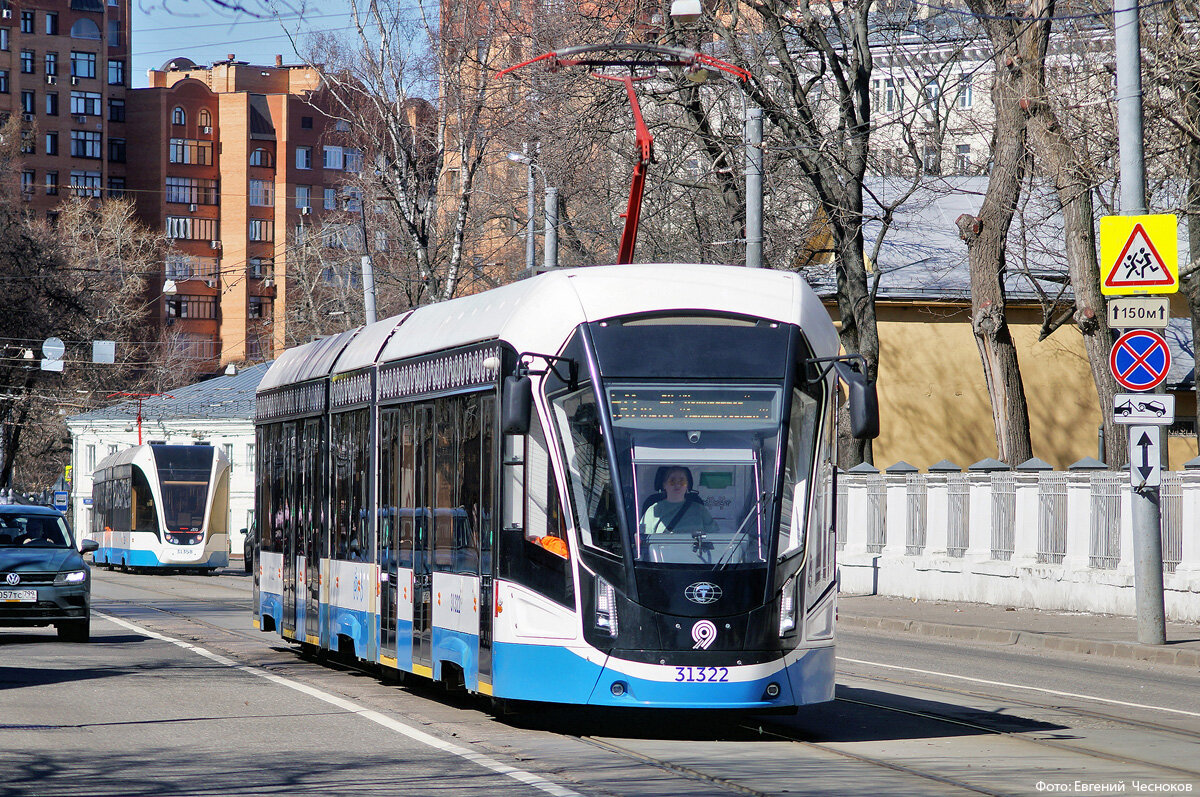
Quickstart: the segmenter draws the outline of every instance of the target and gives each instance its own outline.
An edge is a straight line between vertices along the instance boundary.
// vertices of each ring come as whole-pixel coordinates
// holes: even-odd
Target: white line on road
[[[278,676],[255,667],[242,664],[192,644],[148,630],[119,618],[93,611],[93,615],[150,638],[168,642],[225,666],[245,672],[303,693],[369,720],[420,743],[457,756],[557,797],[583,797],[579,793],[558,785],[533,773],[518,769],[441,739],[350,701],[302,683]]]
[[[986,685],[1039,692],[1056,696],[1083,699],[1114,705],[1173,713],[1191,717],[1200,717],[1200,713],[1189,711],[1122,701],[1088,695],[1065,692],[1044,688],[988,680],[952,674],[874,662],[838,657],[839,661],[934,676],[967,681]]]

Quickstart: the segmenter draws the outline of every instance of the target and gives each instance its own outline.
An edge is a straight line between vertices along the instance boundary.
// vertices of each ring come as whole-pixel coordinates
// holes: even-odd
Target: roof
[[[143,420],[207,419],[252,420],[254,415],[256,389],[272,363],[268,362],[239,369],[235,375],[223,375],[173,390],[167,395],[144,398],[142,402],[141,413]],[[128,399],[106,407],[71,416],[68,422],[107,421],[120,421],[136,419],[138,412],[137,401]]]

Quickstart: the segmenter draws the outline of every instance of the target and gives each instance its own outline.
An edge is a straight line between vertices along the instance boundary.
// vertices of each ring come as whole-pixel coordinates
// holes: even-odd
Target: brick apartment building
[[[251,65],[231,58],[205,67],[180,57],[149,73],[149,87],[129,91],[128,126],[137,133],[138,145],[129,152],[129,186],[137,197],[138,212],[144,222],[173,238],[175,252],[168,258],[159,290],[165,289],[159,320],[170,327],[175,344],[184,348],[189,358],[220,364],[268,359],[284,347],[285,290],[289,253],[299,226],[312,223],[327,211],[345,209],[339,184],[347,171],[359,168],[357,150],[331,143],[337,138],[336,124],[318,110],[320,77],[308,66],[284,66],[278,56],[274,66]]]
[[[42,0],[18,3],[0,0],[0,114],[20,114],[26,124],[22,145],[24,155],[20,178],[23,197],[34,213],[53,215],[61,197],[74,193],[99,198],[106,190],[118,194],[126,188],[127,127],[126,108],[129,78],[130,0]]]

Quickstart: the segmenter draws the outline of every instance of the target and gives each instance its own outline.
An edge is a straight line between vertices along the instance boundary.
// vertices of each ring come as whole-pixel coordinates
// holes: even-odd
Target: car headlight
[[[55,583],[81,583],[87,580],[87,571],[83,570],[77,570],[75,571],[63,572],[56,575]]]

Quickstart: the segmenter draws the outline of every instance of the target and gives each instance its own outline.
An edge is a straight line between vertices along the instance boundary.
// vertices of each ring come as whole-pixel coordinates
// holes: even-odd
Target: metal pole
[[[747,110],[746,125],[747,150],[746,161],[746,267],[762,268],[763,218],[763,162],[762,139],[763,128],[761,108],[751,108]]]
[[[1137,0],[1114,0],[1115,52],[1120,168],[1120,200],[1122,215],[1142,215],[1146,214],[1139,20]],[[1138,641],[1142,644],[1165,645],[1165,614],[1162,569],[1160,492],[1158,487],[1135,487],[1131,487],[1131,510],[1133,525],[1135,596]],[[1134,442],[1130,439],[1131,477],[1134,472],[1133,462]],[[1153,434],[1161,435],[1160,427],[1154,427]]]
[[[547,270],[557,268],[558,264],[558,188],[547,185],[545,197],[545,230],[544,253],[544,265]]]
[[[376,302],[375,287],[373,275],[373,263],[371,255],[365,216],[365,200],[360,198],[360,220],[364,239],[363,243],[364,251],[361,261],[364,295],[364,314],[366,324],[373,324],[376,320]]]
[[[528,159],[527,212],[526,239],[526,271],[528,277],[534,274],[536,250],[535,239],[535,215],[536,211],[535,188],[535,177],[533,159],[533,149],[528,143],[523,145],[523,151]]]

